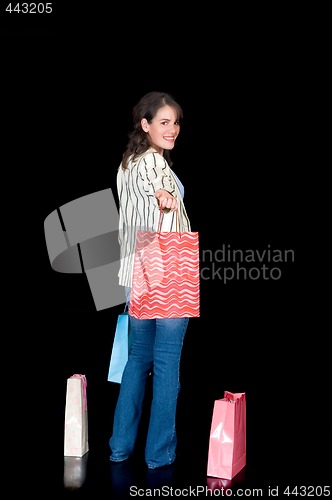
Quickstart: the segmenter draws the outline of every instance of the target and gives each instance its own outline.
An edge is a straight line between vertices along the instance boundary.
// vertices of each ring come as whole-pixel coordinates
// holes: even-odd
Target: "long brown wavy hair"
[[[122,165],[123,170],[127,169],[129,158],[133,155],[134,162],[137,158],[151,147],[149,135],[141,128],[141,121],[144,117],[150,124],[160,108],[167,105],[173,108],[176,112],[178,121],[181,121],[183,117],[183,111],[181,107],[175,99],[170,94],[156,91],[152,91],[143,96],[135,106],[133,109],[133,130],[128,134],[129,140],[122,157]],[[169,165],[172,166],[172,162],[169,150],[164,150],[164,156]]]

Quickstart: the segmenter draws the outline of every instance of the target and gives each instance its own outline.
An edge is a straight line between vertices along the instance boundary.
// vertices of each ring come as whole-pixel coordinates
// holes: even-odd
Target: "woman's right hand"
[[[167,191],[163,189],[158,189],[154,194],[158,201],[159,205],[162,209],[168,209],[172,211],[174,211],[178,209],[178,204],[176,198],[173,196]]]

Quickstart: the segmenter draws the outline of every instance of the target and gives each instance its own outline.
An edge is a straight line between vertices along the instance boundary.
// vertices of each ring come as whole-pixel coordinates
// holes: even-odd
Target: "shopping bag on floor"
[[[162,213],[161,211],[158,231],[137,230],[132,286],[129,308],[129,314],[139,319],[195,317],[200,317],[200,281],[199,258],[199,232],[183,231],[160,232]]]
[[[123,371],[127,362],[129,353],[131,346],[131,336],[129,326],[129,322],[128,311],[124,311],[124,312],[118,315],[117,323],[113,343],[111,354],[109,367],[108,376],[107,380],[111,382],[121,383]]]
[[[81,457],[87,453],[89,449],[88,438],[88,424],[87,401],[87,383],[86,376],[81,374],[75,374],[67,379],[66,401],[65,412],[64,443],[64,455],[67,456]]]
[[[224,398],[215,400],[210,431],[207,471],[207,476],[231,479],[246,465],[246,393],[232,393],[225,390]]]

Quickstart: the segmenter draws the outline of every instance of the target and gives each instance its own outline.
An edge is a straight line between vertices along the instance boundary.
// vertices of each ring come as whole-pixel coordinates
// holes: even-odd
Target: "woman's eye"
[[[166,126],[171,122],[167,121],[163,121],[165,122],[161,122],[161,124]],[[178,126],[179,124],[180,126],[180,121],[178,120],[173,123]]]

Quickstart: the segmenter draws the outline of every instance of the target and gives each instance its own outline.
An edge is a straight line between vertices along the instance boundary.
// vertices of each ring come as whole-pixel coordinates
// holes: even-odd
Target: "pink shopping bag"
[[[246,397],[245,393],[232,393],[225,390],[223,399],[215,400],[210,431],[207,471],[207,476],[231,479],[246,465]]]
[[[136,235],[136,243],[133,274],[133,281],[129,306],[129,315],[139,319],[200,317],[200,282],[199,259],[199,233],[190,231],[161,232],[162,211],[160,213],[159,227],[157,232],[137,230]]]

